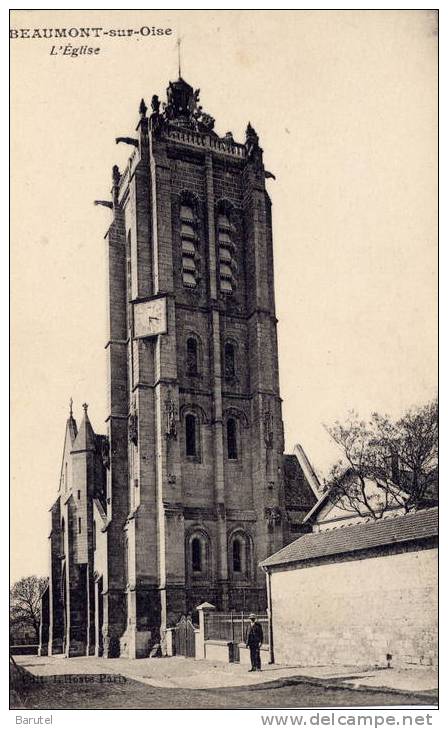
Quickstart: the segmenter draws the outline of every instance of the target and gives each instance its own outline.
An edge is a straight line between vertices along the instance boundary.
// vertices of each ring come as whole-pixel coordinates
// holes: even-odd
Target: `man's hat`
[[[256,617],[257,616],[253,613],[252,612],[249,616],[249,619],[255,619]]]

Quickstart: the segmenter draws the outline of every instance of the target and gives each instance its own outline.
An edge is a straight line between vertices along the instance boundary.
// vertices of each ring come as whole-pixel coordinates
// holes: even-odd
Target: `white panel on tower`
[[[142,338],[153,337],[167,332],[167,320],[166,297],[158,297],[158,298],[140,302],[134,303],[134,338]]]

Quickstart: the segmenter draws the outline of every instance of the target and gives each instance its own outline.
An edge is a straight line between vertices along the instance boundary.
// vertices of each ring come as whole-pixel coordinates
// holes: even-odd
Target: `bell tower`
[[[271,204],[265,186],[263,154],[256,131],[248,124],[244,143],[237,143],[230,132],[220,137],[214,130],[215,121],[199,104],[199,92],[181,78],[168,84],[166,104],[153,95],[150,112],[142,99],[135,137],[116,138],[132,148],[126,169],[113,169],[112,202],[98,201],[112,209],[113,219],[106,236],[108,265],[108,396],[107,549],[103,595],[105,652],[119,641],[121,654],[142,655],[150,639],[158,638],[159,631],[206,600],[223,610],[261,610],[266,608],[265,581],[258,563],[285,545],[285,499],[283,479],[283,431],[279,385],[273,269]]]

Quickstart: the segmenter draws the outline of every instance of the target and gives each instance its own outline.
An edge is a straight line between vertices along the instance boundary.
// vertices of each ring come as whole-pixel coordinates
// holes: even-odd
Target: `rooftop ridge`
[[[320,558],[399,543],[438,536],[438,507],[433,507],[406,514],[342,527],[326,531],[306,534],[296,540],[269,557],[259,564],[263,567],[267,567],[297,563]]]

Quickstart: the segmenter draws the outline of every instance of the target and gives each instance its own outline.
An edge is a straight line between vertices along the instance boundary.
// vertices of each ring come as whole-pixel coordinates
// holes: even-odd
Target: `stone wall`
[[[416,546],[408,551],[399,551],[392,547],[384,553],[365,556],[361,559],[347,559],[273,572],[271,577],[273,630],[275,663],[302,666],[338,664],[387,666],[387,654],[391,654],[391,666],[424,665],[435,665],[437,660],[437,551],[435,547],[423,549]]]

